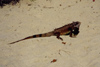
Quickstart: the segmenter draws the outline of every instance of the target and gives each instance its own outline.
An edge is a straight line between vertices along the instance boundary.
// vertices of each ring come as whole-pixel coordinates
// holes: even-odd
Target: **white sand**
[[[25,1],[21,1],[20,4],[15,5],[15,6],[8,5],[6,6],[2,9],[0,7],[0,67],[100,67],[100,0],[96,0],[94,3],[92,0],[81,0],[81,2],[78,0],[36,0],[35,2],[31,2],[27,0],[23,0]],[[71,38],[68,36],[62,36],[62,37],[66,43],[65,45],[59,40],[54,37],[53,35],[52,37],[40,38],[26,40],[15,44],[9,45],[8,43],[15,41],[34,34],[38,34],[48,32],[53,30],[66,24],[73,22],[74,21],[79,21],[81,22],[80,31],[79,35],[75,38]],[[50,62],[54,59],[57,59],[57,61],[53,63]],[[31,4],[31,6],[28,6],[28,4]]]

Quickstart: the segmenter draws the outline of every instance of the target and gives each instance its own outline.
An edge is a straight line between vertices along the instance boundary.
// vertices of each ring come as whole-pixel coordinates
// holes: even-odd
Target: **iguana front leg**
[[[71,37],[76,37],[77,36],[79,32],[79,28],[75,27],[72,31],[71,29],[70,36]]]

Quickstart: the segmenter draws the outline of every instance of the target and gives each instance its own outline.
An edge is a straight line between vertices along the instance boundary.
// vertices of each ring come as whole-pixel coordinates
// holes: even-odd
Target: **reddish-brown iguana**
[[[44,37],[56,36],[57,38],[63,41],[63,39],[59,36],[62,35],[69,35],[71,37],[76,37],[77,34],[78,36],[79,30],[79,29],[81,22],[77,21],[78,22],[73,22],[69,24],[68,24],[56,29],[53,29],[55,30],[47,33],[39,34],[38,34],[30,36],[27,37],[17,41],[10,43],[11,44],[12,44],[25,40],[33,38]]]

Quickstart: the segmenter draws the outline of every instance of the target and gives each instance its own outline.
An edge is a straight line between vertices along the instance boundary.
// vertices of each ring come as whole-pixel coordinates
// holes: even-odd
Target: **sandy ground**
[[[25,1],[21,1],[20,3],[13,6],[9,5],[5,6],[2,10],[0,7],[0,67],[100,67],[100,0],[96,0],[94,3],[92,0],[36,0],[32,1],[24,0]],[[62,36],[62,37],[66,43],[67,44],[62,44],[62,41],[61,41],[57,39],[53,36],[51,37],[39,38],[26,40],[15,44],[9,45],[8,43],[15,41],[34,34],[38,34],[48,32],[53,30],[66,24],[73,22],[74,21],[79,21],[81,22],[80,31],[79,35],[75,38],[71,38],[68,36]],[[55,58],[57,61],[51,63]]]

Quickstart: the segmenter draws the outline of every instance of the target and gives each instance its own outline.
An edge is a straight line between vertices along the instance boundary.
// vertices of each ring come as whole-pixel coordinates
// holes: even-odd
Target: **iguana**
[[[33,38],[44,37],[56,36],[57,38],[63,41],[63,39],[59,36],[64,35],[69,35],[71,37],[76,37],[77,34],[78,36],[79,30],[79,29],[81,22],[77,21],[75,22],[73,22],[58,28],[54,29],[53,31],[41,34],[38,34],[30,36],[27,37],[14,42],[9,43],[9,44],[13,44],[21,41]]]

